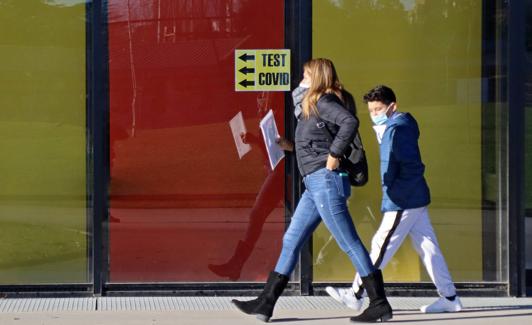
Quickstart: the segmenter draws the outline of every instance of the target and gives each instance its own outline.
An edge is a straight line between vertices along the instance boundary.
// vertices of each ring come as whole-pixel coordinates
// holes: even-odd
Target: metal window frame
[[[292,54],[291,81],[292,88],[299,84],[303,74],[302,65],[312,58],[312,1],[304,0],[298,0],[296,1],[285,1],[285,47],[290,49]],[[308,241],[304,243],[301,249],[299,264],[298,268],[299,272],[300,294],[304,296],[313,294],[313,290],[312,283],[313,279],[312,246],[312,236],[310,236]],[[292,215],[304,190],[301,177],[298,169],[295,154],[289,155],[287,175],[292,175],[291,193],[292,192],[290,211],[287,211],[286,223],[289,224]],[[285,96],[285,136],[289,139],[293,140],[295,134],[296,122],[293,112],[293,104],[290,91]]]
[[[89,53],[89,70],[91,74],[90,88],[88,94],[91,99],[89,107],[91,126],[90,130],[92,145],[89,152],[89,156],[92,160],[92,174],[88,175],[92,185],[92,194],[93,246],[93,295],[102,295],[108,278],[109,262],[108,254],[109,250],[109,195],[108,191],[110,179],[109,160],[109,120],[110,102],[108,38],[108,0],[95,0],[87,4],[89,15],[87,20],[91,27],[90,32],[91,47]]]
[[[508,51],[507,65],[508,69],[508,98],[508,195],[508,205],[509,227],[508,235],[509,259],[509,295],[514,296],[526,296],[525,247],[525,212],[524,199],[525,181],[523,176],[525,171],[525,115],[526,49],[526,38],[525,19],[526,9],[524,1],[506,1],[508,20]]]
[[[484,0],[482,12],[482,59],[481,112],[481,121],[482,125],[481,140],[481,175],[497,174],[497,162],[500,155],[496,151],[496,146],[497,130],[489,128],[496,124],[496,115],[497,87],[501,87],[497,82],[497,51],[491,40],[494,39],[497,32],[496,27],[495,16],[487,16],[497,11],[497,0]],[[500,200],[500,197],[494,198],[489,196],[494,194],[489,192],[489,190],[483,185],[481,194],[482,200],[482,256],[483,280],[497,280],[496,272],[500,259],[496,258],[489,259],[483,257],[488,256],[496,256],[498,249],[497,245],[498,229],[497,219],[499,215],[496,202],[493,200]],[[491,164],[495,165],[493,169],[489,168]]]
[[[100,251],[95,249],[100,241],[97,235],[101,230],[96,225],[96,216],[100,204],[104,202],[99,195],[98,186],[100,182],[95,172],[98,162],[94,157],[94,153],[101,145],[97,128],[101,121],[94,113],[96,107],[101,104],[102,99],[106,97],[108,92],[99,88],[99,81],[106,77],[94,62],[97,62],[100,48],[103,43],[96,36],[98,23],[105,22],[99,14],[104,5],[101,0],[94,0],[85,2],[85,40],[86,48],[85,53],[86,57],[85,66],[86,76],[85,80],[86,94],[86,173],[87,186],[86,201],[87,253],[88,282],[84,283],[77,283],[0,285],[0,293],[10,297],[47,297],[92,296],[96,293],[95,282],[100,275],[97,255]]]
[[[94,37],[100,37],[94,41],[101,41],[99,48],[100,54],[98,64],[102,69],[102,73],[106,73],[104,82],[99,84],[105,86],[106,96],[102,99],[102,107],[106,110],[98,113],[101,120],[105,120],[107,138],[105,143],[99,142],[101,148],[94,153],[104,151],[107,156],[98,160],[108,168],[101,167],[94,177],[105,183],[99,186],[101,192],[105,184],[105,200],[104,194],[100,193],[99,215],[94,214],[95,224],[102,224],[95,237],[103,242],[99,245],[102,249],[97,258],[102,274],[95,276],[94,290],[95,294],[114,296],[119,295],[127,295],[140,296],[156,294],[161,295],[190,295],[194,296],[205,295],[256,295],[262,291],[265,283],[247,282],[184,282],[154,283],[113,283],[108,281],[109,267],[109,243],[108,222],[109,214],[108,205],[109,163],[108,159],[109,145],[108,137],[109,129],[109,76],[107,36],[107,0],[101,0],[102,6],[97,14],[105,23],[101,22],[102,30]],[[285,1],[284,5],[285,41],[285,47],[290,49],[292,54],[292,68],[301,70],[299,67],[310,58],[310,50],[309,43],[300,41],[303,33],[311,40],[311,16],[305,14],[311,6],[311,2],[304,0]],[[285,174],[291,178],[292,182],[285,182],[285,220],[288,225],[301,193],[301,181],[294,155],[286,155]],[[308,244],[302,248],[301,260],[285,291],[286,295],[298,295],[307,290],[301,288],[308,287],[311,280],[307,275],[312,259],[307,248]],[[295,122],[292,109],[285,109],[285,135],[288,139],[292,139],[295,132]],[[292,101],[290,93],[285,93],[285,107],[292,107]],[[293,73],[291,83],[299,83],[299,77],[303,73]],[[300,20],[303,16],[308,26],[301,26]],[[299,272],[304,280],[300,282]]]

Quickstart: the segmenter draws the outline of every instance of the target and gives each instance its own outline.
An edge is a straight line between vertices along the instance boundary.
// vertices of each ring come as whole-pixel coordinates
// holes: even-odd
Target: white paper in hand
[[[273,171],[276,166],[284,157],[284,152],[281,147],[277,144],[276,140],[279,136],[274,117],[272,110],[270,109],[268,113],[265,116],[260,122],[260,127],[264,138],[264,142],[268,153],[270,164]]]

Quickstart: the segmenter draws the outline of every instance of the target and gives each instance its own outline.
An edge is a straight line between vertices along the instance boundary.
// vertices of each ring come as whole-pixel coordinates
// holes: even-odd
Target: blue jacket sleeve
[[[398,126],[393,130],[392,137],[392,148],[391,153],[395,161],[399,162],[399,168],[396,181],[407,180],[413,180],[420,177],[423,177],[424,167],[421,158],[418,142],[418,137],[419,135],[417,130],[413,128],[404,126]]]

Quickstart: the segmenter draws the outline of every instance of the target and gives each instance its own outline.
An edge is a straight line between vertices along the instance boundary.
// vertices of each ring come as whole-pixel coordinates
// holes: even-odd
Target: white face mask
[[[386,123],[388,119],[387,113],[393,104],[392,102],[386,109],[384,112],[376,116],[371,116],[372,122],[376,125],[382,125]]]

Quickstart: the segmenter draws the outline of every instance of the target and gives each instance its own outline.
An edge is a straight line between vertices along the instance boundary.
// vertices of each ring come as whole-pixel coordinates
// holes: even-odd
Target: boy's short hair
[[[392,89],[384,85],[379,85],[368,91],[368,93],[364,95],[363,99],[366,104],[369,102],[379,101],[387,105],[391,104],[392,102],[396,102],[396,97]]]

